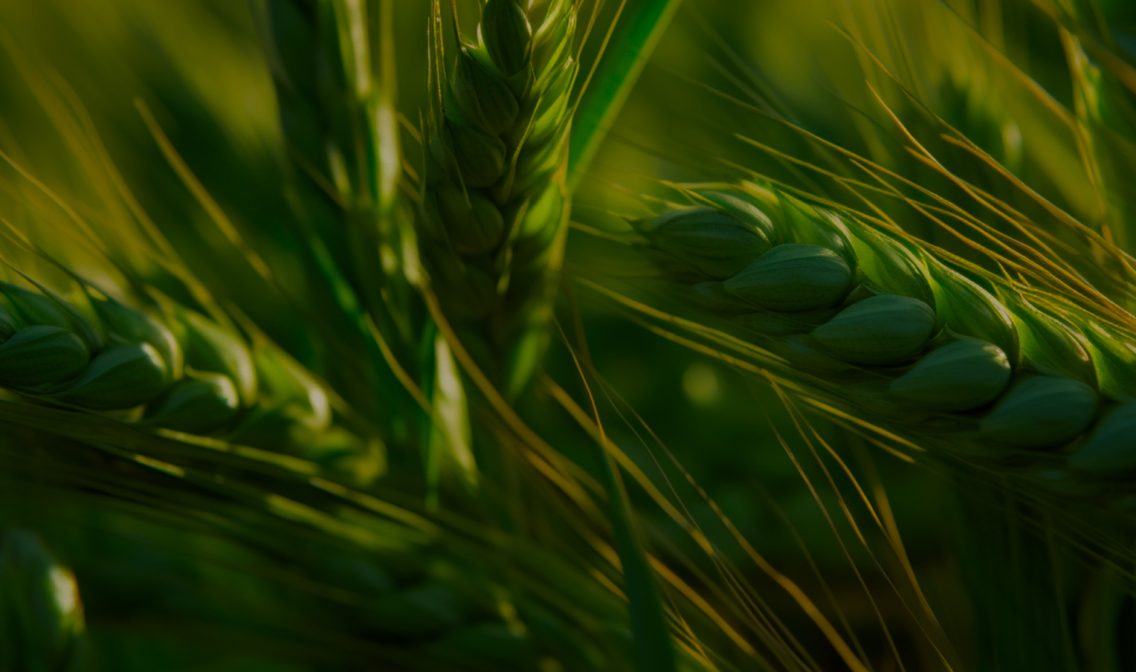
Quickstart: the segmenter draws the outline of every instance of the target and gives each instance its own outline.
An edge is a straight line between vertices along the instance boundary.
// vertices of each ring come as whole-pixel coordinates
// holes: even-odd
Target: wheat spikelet
[[[927,252],[856,222],[755,184],[737,188],[688,190],[694,205],[634,223],[646,242],[644,251],[678,287],[683,301],[727,320],[800,369],[813,373],[871,401],[871,408],[999,460],[1010,456],[1049,466],[1064,479],[1099,481],[1130,477],[1136,469],[1133,398],[1136,393],[1136,344],[1129,333],[1092,316],[1057,309],[1059,301],[1042,305],[1038,295],[1026,296],[1003,284],[984,287]]]
[[[250,347],[242,336],[199,313],[169,303],[161,312],[149,313],[129,307],[89,286],[69,297],[8,283],[0,283],[0,385],[23,394],[26,398],[59,402],[93,411],[108,412],[137,424],[219,436],[249,445],[285,449],[330,462],[368,452],[365,442],[335,423],[327,394],[309,372],[267,342]]]
[[[273,73],[281,125],[292,157],[309,188],[303,192],[305,206],[320,208],[316,217],[337,261],[346,269],[356,257],[350,246],[375,242],[379,211],[392,201],[399,174],[397,129],[392,115],[385,113],[388,93],[372,74],[373,66],[368,35],[368,8],[363,3],[340,0],[286,0],[267,3],[268,27],[275,58]],[[378,253],[377,244],[364,252]]]
[[[408,206],[399,196],[402,154],[394,98],[395,77],[390,57],[382,54],[382,39],[374,28],[391,23],[392,3],[355,0],[284,0],[265,3],[267,30],[279,119],[293,167],[292,204],[300,216],[301,233],[314,248],[309,251],[314,283],[326,283],[329,296],[353,320],[364,311],[390,339],[403,365],[412,366],[412,353],[418,349],[417,305],[411,286],[417,279],[415,240]],[[343,290],[342,280],[351,290],[348,297]]]
[[[460,36],[450,69],[442,47],[436,49],[434,66],[440,95],[425,132],[427,145],[420,249],[434,287],[449,318],[467,326],[476,347],[499,374],[498,383],[511,394],[518,393],[532,373],[541,350],[553,292],[561,264],[568,211],[565,173],[571,90],[577,70],[573,49],[576,6],[563,0],[528,5],[517,0],[489,0],[482,10],[478,43],[467,43]]]

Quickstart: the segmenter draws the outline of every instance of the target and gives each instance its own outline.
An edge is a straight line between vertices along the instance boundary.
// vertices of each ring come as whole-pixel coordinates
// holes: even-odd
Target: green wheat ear
[[[1136,347],[1124,329],[1091,315],[1067,308],[1034,290],[1028,298],[1007,284],[981,285],[922,248],[768,188],[752,184],[722,188],[690,188],[686,192],[695,205],[636,222],[647,252],[687,305],[718,317],[798,369],[839,386],[866,409],[975,454],[997,462],[1013,456],[1017,465],[1045,466],[1056,481],[1106,484],[1136,475],[1136,433],[1131,432],[1136,391]]]
[[[346,463],[374,452],[374,447],[339,425],[333,417],[327,393],[311,374],[273,345],[264,342],[251,346],[241,334],[199,313],[171,303],[149,312],[133,308],[89,286],[67,297],[4,282],[0,284],[0,385],[34,401],[65,404],[95,412],[104,412],[140,425],[217,436],[239,443],[290,452],[327,464]]]
[[[467,344],[491,364],[500,387],[512,397],[520,393],[537,367],[547,339],[546,329],[562,262],[569,208],[566,180],[567,151],[572,89],[578,68],[573,49],[577,7],[565,0],[529,4],[516,0],[488,0],[482,11],[476,44],[457,36],[450,59],[438,34],[433,55],[437,94],[425,131],[426,154],[422,200],[420,251],[433,287],[446,314],[474,342]]]

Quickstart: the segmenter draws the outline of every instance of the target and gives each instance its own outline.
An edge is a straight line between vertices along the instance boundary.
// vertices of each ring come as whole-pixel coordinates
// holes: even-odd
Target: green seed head
[[[935,313],[929,305],[916,299],[895,295],[879,295],[865,299],[846,308],[833,319],[812,332],[812,337],[826,350],[843,361],[864,366],[884,366],[901,364],[910,360],[920,352],[930,338],[935,328]]]
[[[445,131],[449,140],[447,149],[452,154],[452,163],[457,167],[464,185],[469,188],[486,188],[491,186],[504,176],[507,158],[505,144],[497,137],[465,125],[447,124]]]
[[[549,183],[537,196],[533,197],[520,218],[516,235],[518,245],[525,245],[529,240],[547,244],[566,220],[568,203],[562,186],[556,183]]]
[[[705,191],[698,194],[704,198],[710,201],[712,205],[724,211],[736,219],[760,231],[762,236],[771,244],[776,243],[776,228],[766,212],[757,206],[747,195],[725,191]]]
[[[299,365],[279,351],[267,346],[256,349],[256,367],[264,404],[286,410],[293,423],[313,431],[320,431],[327,428],[331,421],[331,409],[328,397],[323,388]]]
[[[255,367],[251,354],[242,339],[227,331],[198,313],[183,309],[178,311],[173,326],[181,331],[181,340],[184,345],[186,365],[199,372],[211,372],[223,375],[235,384],[241,401],[250,406],[256,398],[257,386]]]
[[[875,232],[863,225],[850,232],[849,238],[856,255],[857,264],[866,284],[877,293],[887,293],[913,297],[934,305],[934,297],[922,262],[900,242]]]
[[[889,393],[899,404],[943,412],[962,412],[980,407],[994,400],[1008,385],[1012,371],[1005,353],[995,345],[974,339],[959,339],[925,354],[906,374],[890,383]]]
[[[180,431],[195,433],[209,432],[227,424],[235,417],[240,407],[240,400],[237,387],[230,378],[222,374],[209,372],[187,371],[185,377],[173,385],[147,415],[146,423]]]
[[[1132,338],[1131,333],[1109,327],[1092,318],[1082,324],[1083,333],[1092,358],[1099,386],[1103,393],[1116,399],[1131,400],[1136,399],[1136,339]]]
[[[468,121],[484,132],[494,135],[501,135],[513,126],[519,116],[519,104],[508,84],[486,61],[486,57],[477,55],[473,50],[463,47],[459,53],[455,69],[451,79],[450,93],[453,103],[463,119]],[[457,124],[462,120],[452,119]]]
[[[0,384],[18,387],[31,387],[63,382],[71,379],[83,372],[87,367],[90,355],[86,344],[73,332],[57,326],[37,325],[20,329],[0,346]]]
[[[563,161],[565,156],[559,143],[552,142],[540,143],[525,143],[522,147],[513,175],[512,191],[516,193],[533,192],[550,182],[549,178],[555,173]]]
[[[1032,369],[1044,374],[1077,379],[1096,386],[1096,374],[1085,338],[1064,323],[1038,310],[1025,302],[1018,302],[1013,308],[1018,331],[1023,362]]]
[[[493,62],[502,73],[507,76],[515,75],[527,67],[530,61],[532,40],[532,28],[521,2],[517,0],[488,0],[482,11],[480,30],[482,43]]]
[[[982,436],[1008,445],[1023,448],[1050,448],[1067,443],[1085,431],[1096,415],[1098,398],[1093,388],[1082,382],[1066,378],[1047,376],[1036,376],[1024,380],[1015,385],[981,423],[980,432]]]
[[[96,409],[123,409],[141,405],[158,396],[171,382],[171,377],[163,359],[154,347],[146,343],[134,343],[111,346],[98,354],[78,381],[56,396],[62,400],[81,406]]]
[[[483,269],[463,261],[455,255],[440,250],[431,261],[430,270],[435,283],[439,288],[437,292],[444,302],[448,312],[457,318],[467,320],[480,319],[492,312],[498,297],[497,284],[492,275]]]
[[[1017,364],[1019,356],[1018,337],[1011,314],[1005,305],[976,283],[928,256],[925,260],[930,271],[929,275],[941,324],[955,334],[977,338],[998,345],[1006,354],[1012,364]]]
[[[814,207],[785,194],[777,194],[776,198],[781,207],[780,212],[782,219],[778,221],[784,231],[790,232],[790,237],[793,242],[818,246],[836,252],[854,271],[856,264],[856,258],[847,227],[839,217],[830,211]]]
[[[58,670],[71,669],[75,654],[76,642],[84,630],[84,619],[76,581],[72,573],[57,563],[35,535],[21,530],[7,530],[0,538],[0,668],[7,670]]]
[[[568,0],[549,0],[546,4],[545,14],[534,34],[534,62],[552,65],[565,58],[564,52],[573,46],[572,36],[575,32],[577,13]]]
[[[74,307],[61,300],[9,283],[0,282],[0,305],[6,305],[11,315],[24,326],[43,325],[60,327],[76,333],[90,349],[95,350],[102,346],[103,340],[100,331],[101,326],[90,321]]]
[[[698,207],[670,213],[639,224],[641,231],[655,247],[685,264],[714,279],[725,279],[738,273],[771,246],[765,231],[745,221],[715,209]]]
[[[1085,443],[1069,456],[1068,463],[1071,468],[1096,477],[1108,479],[1117,479],[1126,478],[1136,471],[1136,402],[1127,402],[1116,406],[1107,412],[1089,436]]]
[[[567,122],[572,106],[571,88],[575,80],[578,65],[574,59],[569,57],[552,69],[546,71],[546,76],[536,83],[536,88],[539,92],[539,101],[533,117],[533,121],[525,137],[525,144],[532,146],[550,144],[557,146],[556,136],[565,134],[569,128]]]
[[[0,292],[6,305],[12,314],[18,318],[23,325],[44,325],[55,326],[67,329],[73,329],[72,317],[60,303],[44,295],[10,283],[0,282]]]
[[[490,199],[479,191],[462,191],[459,187],[443,186],[435,191],[437,210],[450,242],[456,252],[466,255],[471,255],[487,253],[499,246],[505,236],[505,223],[500,211]]]
[[[514,287],[519,285],[528,290],[525,304],[516,305],[519,311],[525,312],[541,303],[554,292],[556,274],[550,269],[559,269],[562,264],[569,201],[565,197],[560,184],[550,183],[539,196],[535,197],[523,211],[519,213],[515,233],[510,239],[512,254],[511,258],[510,283]]]
[[[756,307],[783,312],[809,311],[834,306],[846,295],[852,285],[852,273],[847,263],[837,254],[826,248],[814,245],[786,244],[774,247],[724,283],[726,290],[736,297]]]
[[[111,343],[146,343],[153,347],[161,357],[172,379],[180,378],[184,362],[184,355],[181,347],[172,331],[160,322],[144,313],[108,298],[96,298],[92,302],[97,315],[107,328]]]

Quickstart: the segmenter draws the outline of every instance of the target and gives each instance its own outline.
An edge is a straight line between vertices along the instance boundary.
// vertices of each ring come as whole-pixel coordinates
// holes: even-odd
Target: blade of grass
[[[588,376],[574,348],[569,351],[587,395],[600,437],[595,448],[601,483],[606,491],[610,508],[609,515],[624,576],[624,589],[628,599],[634,650],[633,656],[639,672],[673,672],[677,670],[674,651],[664,611],[647,557],[634,528],[628,495],[619,470],[613,458],[604,447],[604,431],[598,408],[588,382]],[[585,349],[582,354],[591,370],[590,360]],[[560,336],[567,344],[568,338],[561,329]],[[583,334],[579,334],[583,348]]]
[[[584,84],[583,92],[574,116],[569,151],[569,187],[574,187],[585,173],[613,121],[625,102],[658,42],[681,4],[681,0],[624,0],[616,12],[616,19],[606,36],[597,61]]]

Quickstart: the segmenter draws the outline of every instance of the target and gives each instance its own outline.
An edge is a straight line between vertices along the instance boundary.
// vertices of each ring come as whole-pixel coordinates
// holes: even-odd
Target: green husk
[[[935,313],[931,307],[918,299],[893,295],[877,295],[853,304],[836,315],[833,319],[818,327],[812,333],[812,338],[826,350],[841,359],[850,363],[867,366],[884,366],[901,364],[909,361],[921,352],[935,329]]]
[[[1050,376],[1034,376],[1018,382],[981,423],[980,433],[989,440],[1023,448],[1051,448],[1067,443],[1085,431],[1097,413],[1098,395],[1089,385],[1075,380]]]
[[[111,342],[120,343],[145,343],[157,350],[166,366],[170,377],[177,378],[181,376],[184,364],[184,355],[181,345],[171,330],[155,318],[127,306],[108,297],[96,297],[92,301],[95,312],[106,327]]]
[[[35,325],[22,328],[0,345],[0,384],[24,388],[60,383],[73,378],[85,370],[90,359],[90,353],[84,341],[73,332],[59,326]]]
[[[852,280],[851,270],[840,256],[828,249],[813,245],[785,244],[776,247],[763,254],[735,275],[724,282],[725,289],[735,297],[756,307],[783,312],[803,312],[835,306],[849,291]]]
[[[190,433],[208,433],[223,427],[236,417],[241,405],[238,389],[232,379],[220,373],[188,370],[184,378],[173,385],[165,395],[154,404],[147,414],[147,423]]]
[[[168,368],[156,349],[146,342],[111,346],[94,357],[80,379],[56,396],[61,400],[91,409],[124,409],[144,404],[160,394],[173,380]]]
[[[891,382],[888,393],[900,404],[944,412],[970,411],[989,403],[999,396],[1010,382],[1012,370],[1005,353],[995,345],[975,339],[961,339],[936,348],[918,360],[914,366],[902,376]]]
[[[1067,460],[1070,467],[1080,472],[1104,479],[1124,479],[1131,476],[1136,469],[1136,402],[1128,402],[1118,405],[1105,412],[1084,443],[1076,448]]]
[[[178,339],[184,346],[186,365],[199,372],[210,372],[227,376],[236,387],[242,404],[249,405],[255,402],[257,391],[256,369],[250,351],[240,338],[196,312],[183,309],[176,312],[172,326],[177,331]]]

